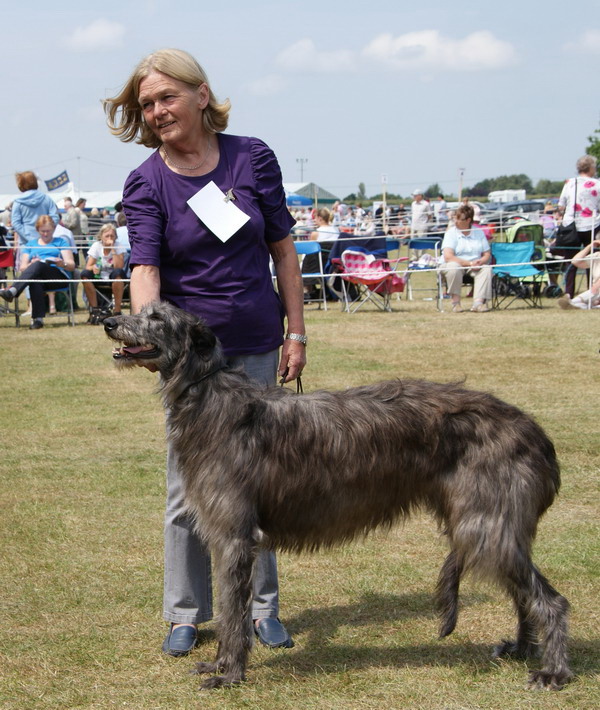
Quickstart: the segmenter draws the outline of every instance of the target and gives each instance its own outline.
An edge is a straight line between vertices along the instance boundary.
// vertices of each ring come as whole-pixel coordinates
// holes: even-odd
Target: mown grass
[[[461,590],[461,615],[455,635],[439,642],[431,592],[446,548],[433,522],[422,515],[388,534],[374,534],[364,542],[310,556],[280,556],[282,616],[297,641],[294,650],[273,652],[257,647],[251,659],[248,682],[236,689],[198,695],[198,680],[187,674],[194,661],[214,655],[216,638],[209,627],[203,644],[189,659],[164,658],[159,649],[166,628],[161,619],[164,438],[162,410],[153,390],[156,377],[142,369],[124,374],[113,369],[110,344],[99,327],[70,327],[50,318],[42,332],[15,328],[9,318],[0,318],[2,381],[0,619],[0,706],[7,710],[85,708],[181,709],[188,708],[472,708],[596,708],[600,706],[600,661],[598,476],[600,453],[597,419],[598,371],[598,313],[562,312],[549,300],[542,311],[516,309],[484,315],[437,313],[433,302],[396,302],[392,315],[366,310],[349,316],[338,311],[307,311],[310,363],[303,378],[305,389],[346,387],[392,377],[423,377],[443,381],[465,379],[468,386],[491,391],[533,413],[554,440],[562,463],[563,486],[559,498],[541,523],[535,553],[536,562],[572,604],[572,665],[579,678],[559,694],[524,691],[527,669],[536,663],[491,661],[492,644],[512,634],[515,620],[508,600],[493,588],[467,580]]]

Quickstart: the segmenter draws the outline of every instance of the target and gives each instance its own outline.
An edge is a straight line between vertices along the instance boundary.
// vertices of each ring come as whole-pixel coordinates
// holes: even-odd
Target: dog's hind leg
[[[235,685],[244,680],[248,655],[252,647],[253,639],[251,622],[252,574],[256,551],[254,543],[240,535],[230,538],[223,547],[214,551],[217,562],[220,610],[218,631],[219,641],[216,663],[198,663],[195,670],[196,673],[223,673],[207,679],[201,685],[201,689],[210,689]]]
[[[514,568],[506,575],[505,584],[516,604],[519,620],[517,638],[516,642],[504,641],[495,651],[495,656],[509,655],[516,656],[531,655],[538,648],[535,642],[536,631],[540,633],[542,652],[542,669],[530,674],[529,687],[559,690],[574,676],[568,665],[567,645],[568,615],[569,604],[567,600],[556,591],[534,565],[528,555],[519,570]]]
[[[458,615],[458,597],[460,580],[463,569],[463,563],[459,558],[456,551],[452,550],[449,554],[444,562],[440,571],[436,589],[436,606],[441,618],[439,638],[443,638],[452,633],[456,626]]]

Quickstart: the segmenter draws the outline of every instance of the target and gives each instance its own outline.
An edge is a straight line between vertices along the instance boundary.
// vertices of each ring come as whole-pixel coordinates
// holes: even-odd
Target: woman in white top
[[[595,157],[586,154],[578,160],[576,166],[578,177],[567,180],[564,186],[559,199],[558,211],[562,218],[562,226],[568,226],[575,221],[579,242],[579,247],[583,247],[591,243],[593,235],[600,233],[600,182],[596,177],[597,162]],[[576,266],[572,263],[568,268],[565,278],[565,292],[573,298],[575,288]],[[564,253],[565,258],[572,258],[571,253]]]
[[[476,312],[488,312],[490,309],[486,302],[492,298],[492,272],[489,265],[491,258],[491,250],[484,232],[479,227],[473,227],[474,211],[471,205],[461,205],[456,211],[454,217],[454,225],[449,228],[445,234],[442,244],[442,253],[445,262],[442,267],[442,273],[446,278],[448,290],[452,300],[452,311],[457,313],[463,311],[461,304],[461,290],[464,274],[469,273],[474,279],[474,299],[471,311]]]
[[[339,236],[339,231],[338,227],[332,224],[332,213],[326,208],[320,208],[315,215],[315,222],[317,229],[310,234],[310,239],[322,242],[334,242]]]

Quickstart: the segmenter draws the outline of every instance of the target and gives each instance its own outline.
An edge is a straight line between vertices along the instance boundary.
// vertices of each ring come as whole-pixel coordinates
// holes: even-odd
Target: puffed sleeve
[[[162,238],[165,231],[165,218],[162,202],[156,192],[145,177],[134,170],[128,177],[123,190],[123,206],[127,221],[128,232],[131,248],[130,265],[143,265],[160,266],[160,254]]]
[[[250,160],[254,179],[259,197],[261,211],[265,220],[265,237],[268,242],[278,241],[288,236],[295,223],[287,207],[281,172],[276,156],[273,152],[265,143],[258,139],[252,138],[250,144]]]

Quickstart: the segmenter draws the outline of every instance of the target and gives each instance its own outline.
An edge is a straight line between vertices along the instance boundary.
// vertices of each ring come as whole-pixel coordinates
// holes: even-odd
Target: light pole
[[[303,174],[304,168],[304,164],[308,162],[308,159],[304,158],[298,158],[297,157],[296,162],[300,164],[300,175],[301,179],[300,182],[303,183],[304,181]]]
[[[459,168],[459,181],[458,198],[459,203],[462,199],[463,180],[465,169],[466,168]]]

